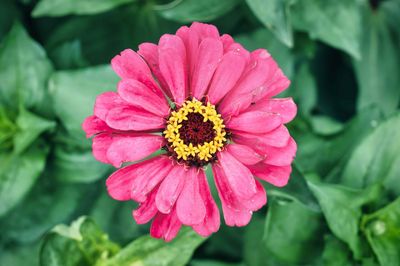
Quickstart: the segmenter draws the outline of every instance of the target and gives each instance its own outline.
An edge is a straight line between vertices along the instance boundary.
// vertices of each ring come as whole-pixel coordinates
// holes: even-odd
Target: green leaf
[[[297,265],[312,264],[315,259],[320,252],[320,248],[323,240],[322,238],[321,215],[309,210],[297,202],[280,202],[275,200],[270,202],[265,225],[264,237],[263,241],[264,243],[262,251],[266,253],[267,257],[271,255],[280,261],[284,265]]]
[[[12,110],[17,110],[20,105],[24,106],[29,109],[33,109],[47,114],[50,112],[49,107],[46,97],[47,93],[47,81],[52,69],[51,63],[47,58],[44,50],[35,41],[30,38],[24,28],[18,23],[16,23],[3,41],[0,47],[0,102]]]
[[[328,116],[318,115],[314,116],[313,115],[310,119],[311,125],[313,129],[314,132],[321,135],[332,135],[337,133],[343,130],[343,124],[336,120],[335,120]]]
[[[317,39],[346,52],[355,58],[359,59],[361,57],[360,48],[361,24],[361,19],[359,7],[356,0],[304,0],[300,1],[296,1],[291,10],[291,15],[293,26],[296,30],[306,31],[312,39]]]
[[[387,115],[392,113],[397,109],[400,99],[400,77],[398,73],[400,73],[400,57],[398,40],[393,39],[388,24],[387,19],[388,15],[380,10],[373,11],[367,6],[364,13],[364,29],[361,48],[362,60],[354,61],[357,79],[359,84],[359,94],[357,100],[357,107],[358,111],[367,106],[372,105],[376,105]]]
[[[134,241],[123,249],[116,255],[109,260],[103,265],[108,266],[120,265],[119,266],[141,265],[146,266],[179,266],[187,265],[195,249],[206,240],[206,238],[199,236],[190,228],[185,227],[181,229],[181,231],[175,239],[169,243],[164,242],[163,240],[151,238],[150,236],[143,236]]]
[[[4,0],[0,1],[0,41],[9,30],[16,19],[21,17],[20,14],[20,10],[18,9],[16,1],[12,0]]]
[[[234,8],[239,2],[239,0],[205,0],[201,1],[193,0],[187,0],[183,1],[179,0],[175,0],[165,5],[157,6],[156,5],[155,10],[162,16],[167,19],[179,22],[185,23],[195,21],[210,21],[219,17],[225,14]]]
[[[61,181],[68,182],[80,182],[87,183],[92,182],[101,178],[105,176],[110,169],[110,167],[95,160],[92,154],[92,150],[81,150],[73,149],[65,145],[60,144],[55,146],[53,155],[53,159],[51,163],[51,172],[53,177]]]
[[[374,186],[370,187],[365,190],[357,190],[342,186],[323,183],[318,183],[308,182],[309,186],[318,200],[324,215],[330,228],[335,236],[348,244],[354,255],[357,259],[361,258],[361,243],[358,235],[359,223],[361,216],[361,207],[365,204],[373,201],[379,198],[381,191],[381,186]]]
[[[351,259],[351,253],[350,251],[345,244],[336,238],[331,235],[327,235],[325,238],[324,249],[322,255],[322,257],[323,265],[330,266],[342,265],[346,265],[350,266],[355,264]]]
[[[28,111],[23,108],[21,108],[20,112],[16,120],[16,124],[18,128],[16,133],[14,136],[14,152],[18,154],[25,150],[28,146],[44,132],[54,128],[56,124],[52,121],[47,120]]]
[[[31,188],[43,170],[45,165],[46,158],[48,151],[48,147],[38,144],[33,146],[32,146],[22,154],[18,155],[4,153],[0,153],[0,203],[0,217],[7,213],[12,208],[22,200],[22,199]]]
[[[82,145],[86,144],[86,148],[89,143],[86,139],[85,135],[81,127],[81,125],[85,118],[93,113],[93,107],[97,96],[102,92],[115,89],[118,79],[117,75],[113,72],[109,66],[97,66],[80,70],[55,72],[52,76],[49,83],[49,88],[54,105],[54,111],[69,134],[68,135]]]
[[[294,83],[287,92],[287,96],[292,96],[295,100],[295,101],[298,106],[298,112],[305,116],[310,116],[311,112],[316,105],[317,101],[317,86],[316,81],[310,70],[309,64],[302,64],[297,71],[294,79]]]
[[[86,217],[81,217],[70,225],[72,226],[58,225],[44,238],[39,257],[41,266],[52,266],[61,265],[65,266],[86,265],[96,265],[96,263],[104,262],[108,258],[118,252],[119,246],[107,239],[107,235],[102,232],[95,223],[94,221]]]
[[[246,1],[250,8],[258,19],[270,30],[274,33],[277,38],[288,47],[293,47],[293,35],[291,23],[290,18],[290,6],[295,2],[292,0],[246,0]]]
[[[38,261],[34,259],[37,255],[39,249],[39,245],[38,244],[34,244],[34,245],[15,246],[9,247],[2,249],[0,246],[0,265],[9,266],[21,266],[26,265],[27,261],[29,261],[29,265],[32,266],[39,266]]]
[[[316,199],[312,193],[303,174],[299,170],[295,164],[293,168],[290,179],[288,183],[285,187],[279,188],[273,186],[269,184],[265,184],[269,195],[281,197],[286,199],[298,201],[311,210],[315,212],[320,212],[320,208]]]
[[[82,46],[79,40],[73,40],[75,41],[66,42],[55,48],[49,55],[54,64],[57,69],[70,69],[87,67],[89,65],[87,61],[82,54]]]
[[[54,17],[69,15],[86,15],[99,13],[104,12],[125,4],[135,1],[136,0],[41,0],[35,7],[32,13],[33,17],[51,16]]]
[[[22,201],[0,221],[0,227],[4,230],[1,237],[7,242],[30,243],[38,240],[47,231],[57,224],[70,219],[73,215],[77,207],[81,206],[83,201],[88,203],[88,186],[61,183],[54,179],[52,175],[47,174],[41,177],[23,201]]]
[[[342,176],[342,182],[350,187],[361,188],[366,187],[372,184],[379,183],[383,184],[387,190],[395,195],[400,195],[400,187],[398,184],[398,178],[400,174],[400,133],[398,129],[400,128],[400,113],[397,113],[381,124],[363,140],[363,142],[355,149],[347,163]]]
[[[394,266],[400,264],[400,198],[397,198],[394,202],[379,210],[372,214],[366,215],[363,218],[363,228],[369,242],[381,265]]]

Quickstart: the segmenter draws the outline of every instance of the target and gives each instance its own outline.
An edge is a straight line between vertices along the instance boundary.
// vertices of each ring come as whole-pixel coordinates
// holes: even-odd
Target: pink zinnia
[[[119,167],[126,162],[135,162],[116,171],[106,181],[108,191],[112,198],[123,201],[134,200],[141,204],[132,214],[138,224],[146,223],[153,219],[150,231],[151,236],[171,241],[183,225],[191,226],[199,235],[207,236],[218,230],[220,225],[219,210],[211,194],[204,168],[207,164],[211,165],[226,224],[230,226],[243,226],[249,223],[252,213],[266,204],[266,193],[262,185],[255,177],[280,187],[287,184],[291,171],[291,164],[296,152],[296,144],[284,125],[296,116],[296,106],[291,98],[276,99],[272,98],[287,88],[290,82],[267,51],[260,49],[250,52],[234,41],[231,36],[225,34],[221,36],[215,26],[195,22],[189,27],[181,27],[175,35],[163,34],[158,44],[146,43],[140,44],[138,53],[128,48],[111,60],[112,68],[121,78],[117,92],[105,92],[97,97],[93,116],[88,117],[82,125],[88,137],[93,136],[93,154],[97,160]],[[146,157],[161,149],[162,153],[150,159]]]

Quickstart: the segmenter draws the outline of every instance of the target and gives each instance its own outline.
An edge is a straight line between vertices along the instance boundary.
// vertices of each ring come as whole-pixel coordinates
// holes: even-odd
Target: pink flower
[[[266,204],[266,193],[258,178],[280,187],[287,184],[291,171],[291,164],[296,152],[296,144],[284,125],[296,116],[297,107],[291,98],[271,98],[287,88],[290,82],[267,51],[261,48],[250,53],[228,35],[220,35],[215,26],[195,22],[189,27],[181,27],[175,35],[163,34],[158,44],[146,43],[140,44],[138,53],[128,49],[112,59],[112,67],[121,78],[117,92],[106,92],[97,97],[93,114],[82,123],[88,138],[93,136],[93,154],[97,160],[119,167],[126,162],[135,162],[116,171],[106,181],[108,191],[112,198],[123,201],[133,200],[141,204],[132,214],[137,223],[142,224],[153,220],[150,231],[151,236],[171,241],[183,225],[191,226],[199,235],[207,236],[218,230],[220,225],[219,210],[211,194],[203,166],[210,164],[222,206],[224,220],[228,226],[243,226],[249,223],[252,213]],[[148,156],[161,149],[162,153],[148,160]]]

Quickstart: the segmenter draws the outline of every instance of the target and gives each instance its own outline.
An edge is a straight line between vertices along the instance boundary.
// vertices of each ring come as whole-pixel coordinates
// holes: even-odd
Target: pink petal
[[[198,175],[197,171],[202,171],[195,168],[191,168],[187,173],[185,179],[183,188],[176,203],[176,209],[178,217],[181,222],[186,225],[195,225],[201,223],[204,219],[206,214],[206,210],[204,202],[200,194]]]
[[[101,162],[106,163],[110,163],[109,158],[108,160],[107,153],[108,149],[112,142],[112,136],[108,134],[99,134],[94,137],[92,141],[92,152],[95,159]]]
[[[297,149],[297,145],[293,138],[290,138],[290,139],[288,143],[285,147],[280,148],[274,147],[270,147],[263,152],[266,154],[266,158],[263,162],[266,164],[277,166],[283,166],[290,165],[294,159]]]
[[[228,34],[223,34],[220,38],[221,42],[222,41],[224,49],[224,52],[226,52],[229,47],[234,43],[234,39]]]
[[[206,211],[205,216],[202,222],[196,225],[192,226],[195,231],[202,236],[208,236],[213,233],[218,231],[220,224],[220,216],[218,208],[211,194],[207,179],[203,169],[200,169],[198,175],[197,174],[199,184],[200,194],[204,202]]]
[[[134,172],[134,174],[136,177],[132,183],[131,196],[132,199],[139,202],[142,202],[146,200],[147,196],[154,188],[160,184],[169,173],[173,166],[171,161],[168,157],[164,156],[158,156],[153,159],[147,160],[145,164]]]
[[[246,165],[250,165],[259,163],[260,162],[265,159],[265,156],[263,156],[259,154],[249,147],[245,145],[235,144],[237,143],[232,143],[228,145],[227,145],[226,149],[228,150],[230,154],[234,156],[237,160]]]
[[[259,111],[248,111],[250,112],[245,112],[235,117],[233,117],[224,124],[231,130],[237,130],[252,133],[266,133],[271,131],[277,128],[282,124],[282,120],[279,115],[272,113],[263,112]]]
[[[273,69],[277,67],[276,63],[267,51],[259,48],[251,53],[251,58],[241,79],[235,88],[224,98],[220,104],[219,110],[225,117],[231,115],[233,116],[238,114],[242,111],[249,107],[254,96],[258,94],[260,90],[264,90],[263,85],[270,76]]]
[[[146,200],[140,204],[138,208],[132,212],[132,214],[135,220],[138,224],[143,224],[147,223],[157,214],[158,210],[155,203],[155,197],[158,189],[154,189],[148,196]]]
[[[164,117],[168,116],[169,112],[169,107],[168,103],[163,95],[157,94],[152,91],[146,86],[142,83],[136,80],[126,79],[119,82],[118,87],[118,92],[121,97],[126,101],[133,106],[139,107],[144,109],[154,114]]]
[[[137,108],[133,106],[124,106],[111,109],[107,115],[106,120],[107,125],[113,128],[120,130],[131,130],[140,131],[160,129],[164,128],[165,124],[164,118],[155,115],[141,109]]]
[[[187,175],[187,170],[184,169],[184,166],[180,166],[176,165],[172,169],[162,182],[156,196],[156,204],[159,211],[166,214],[170,213],[183,188],[185,183],[185,179]]]
[[[253,174],[257,177],[273,185],[278,187],[282,187],[286,185],[288,183],[292,169],[290,165],[288,166],[277,166],[269,165],[262,163],[258,163],[260,164],[249,166],[249,167]]]
[[[179,231],[182,225],[177,216],[175,209],[173,210],[172,210],[170,214],[157,213],[157,214],[151,226],[150,231],[150,235],[155,238],[161,238],[168,242],[175,238]]]
[[[243,207],[240,203],[240,201],[236,198],[235,194],[230,187],[228,183],[227,178],[223,170],[219,164],[214,164],[212,167],[214,177],[219,196],[222,204],[223,213],[225,222],[228,226],[244,226],[248,224],[250,220],[252,215],[252,211]]]
[[[105,121],[107,115],[111,109],[122,106],[127,106],[127,103],[115,92],[110,92],[105,92],[97,96],[95,103],[94,110],[94,115],[98,117],[102,120]]]
[[[247,54],[240,51],[229,51],[223,56],[221,61],[219,65],[216,70],[212,80],[207,94],[210,102],[215,105],[233,88],[241,76],[244,70],[245,65],[247,61]]]
[[[198,35],[196,31],[190,29],[186,26],[182,26],[177,30],[176,35],[180,37],[183,41],[186,49],[186,57],[188,68],[188,77],[191,77],[194,71],[194,70],[199,52],[198,51],[199,47],[199,43],[200,43]]]
[[[129,165],[118,170],[106,179],[106,184],[109,195],[114,199],[124,201],[130,200],[131,186],[135,176],[133,175],[137,167],[141,167],[138,165]]]
[[[97,117],[93,115],[86,118],[82,124],[82,128],[85,132],[86,133],[86,137],[88,138],[96,134],[104,132],[112,132],[112,129],[109,127],[107,125],[104,121]]]
[[[174,101],[179,105],[183,103],[186,97],[188,88],[187,87],[187,68],[186,53],[186,49],[183,42],[181,38],[174,35],[166,34],[161,37],[158,47],[159,57],[159,62],[160,70],[173,96]]]
[[[256,211],[263,207],[267,202],[267,199],[266,192],[262,184],[257,180],[255,180],[257,188],[257,193],[250,199],[246,200],[242,200],[240,203],[243,207],[247,209],[252,211]]]
[[[256,102],[260,100],[265,98],[269,98],[279,94],[280,93],[285,90],[290,86],[290,80],[286,77],[282,71],[282,70],[277,67],[277,68],[273,76],[269,79],[267,81],[263,86],[264,90],[260,91],[254,98],[254,102]]]
[[[283,147],[287,145],[290,139],[290,135],[287,129],[283,124],[277,128],[267,133],[261,134],[246,133],[237,131],[233,132],[233,138],[234,142],[241,144],[246,145],[252,148],[258,152],[260,150],[264,150],[271,146],[276,147]]]
[[[158,47],[156,44],[150,43],[143,43],[139,45],[139,49],[138,54],[140,54],[147,63],[152,73],[162,88],[164,93],[169,97],[172,98],[171,92],[169,90],[166,82],[160,70],[159,65]]]
[[[255,181],[252,174],[249,169],[237,160],[226,150],[217,154],[218,160],[227,178],[230,187],[237,197],[243,199],[248,199],[252,197],[256,192],[256,186]]]
[[[150,155],[161,148],[164,144],[165,138],[161,136],[149,134],[132,134],[130,135],[117,135],[113,136],[113,140],[107,152],[107,157],[110,163],[115,167],[120,167],[122,163],[127,162],[133,162],[144,158]]]
[[[117,74],[123,79],[132,79],[137,80],[143,83],[148,87],[154,92],[157,93],[161,92],[161,91],[157,84],[154,80],[151,72],[148,66],[141,56],[132,50],[130,49],[125,49],[121,54],[114,57],[111,61],[112,67]]]
[[[201,99],[204,95],[207,90],[212,77],[218,65],[221,60],[223,53],[223,45],[218,39],[206,38],[200,44],[196,63],[194,69],[193,73],[191,75],[191,95],[197,99]]]
[[[201,40],[207,38],[212,38],[217,39],[219,38],[219,34],[218,30],[214,25],[197,22],[193,22],[190,27],[191,30],[196,31]]]
[[[281,118],[283,123],[287,123],[291,121],[296,115],[297,111],[297,107],[292,98],[265,98],[257,102],[248,109],[248,111],[256,111],[269,112],[279,114]]]

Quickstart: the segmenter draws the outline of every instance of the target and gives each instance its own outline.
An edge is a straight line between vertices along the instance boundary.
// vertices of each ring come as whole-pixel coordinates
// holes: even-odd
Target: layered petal
[[[141,203],[137,209],[132,212],[133,217],[138,224],[144,224],[149,222],[158,212],[158,210],[155,203],[155,197],[157,192],[157,188],[155,188],[148,196],[145,201]]]
[[[114,71],[123,79],[132,79],[137,80],[143,83],[154,92],[158,93],[162,91],[154,80],[151,72],[148,66],[141,56],[132,50],[130,49],[125,49],[121,54],[114,57],[111,61],[111,65]]]
[[[174,102],[180,105],[184,102],[188,93],[188,85],[187,87],[188,79],[187,67],[186,54],[186,49],[183,42],[181,38],[175,35],[165,34],[160,39],[158,47],[159,59],[159,64],[160,70],[171,93],[173,97]]]
[[[200,42],[202,39],[209,38],[219,39],[219,32],[217,28],[214,25],[197,22],[193,22],[190,27],[190,29],[196,32],[200,39]]]
[[[200,194],[205,206],[206,211],[205,216],[202,222],[193,226],[192,226],[195,231],[202,236],[208,236],[213,233],[218,231],[220,224],[220,214],[217,206],[211,194],[208,182],[207,183],[207,178],[205,174],[203,169],[199,169],[197,174],[199,186]]]
[[[263,162],[266,164],[278,166],[283,166],[290,165],[293,161],[296,154],[297,149],[297,145],[293,138],[290,138],[288,144],[284,147],[279,148],[277,147],[269,147],[263,151],[266,156],[265,160]]]
[[[168,116],[170,108],[166,99],[163,95],[157,94],[152,91],[145,85],[139,81],[130,79],[126,79],[119,82],[118,87],[118,92],[121,98],[123,99],[131,105],[140,108],[157,115],[161,117],[165,117]]]
[[[226,122],[226,126],[231,130],[237,130],[245,132],[254,133],[266,133],[271,131],[277,128],[282,124],[282,120],[280,116],[276,114],[258,111],[250,111],[242,113],[237,116],[233,117]]]
[[[86,133],[86,137],[88,138],[96,134],[104,132],[108,132],[109,133],[113,131],[104,121],[97,117],[93,115],[88,117],[87,117],[82,124],[82,128],[85,132]]]
[[[290,165],[286,166],[275,166],[266,164],[264,162],[255,165],[249,166],[249,168],[254,175],[259,178],[273,185],[278,187],[282,187],[286,185],[288,183],[292,169]]]
[[[168,163],[165,163],[170,160],[164,156],[158,156],[143,162],[127,166],[120,169],[115,172],[106,180],[106,184],[109,195],[116,200],[128,200],[132,199],[140,202],[144,202],[148,193],[152,191],[161,181],[166,175],[170,168],[168,170]]]
[[[269,147],[283,147],[287,145],[289,141],[290,137],[289,131],[287,129],[283,124],[277,128],[269,132],[262,134],[247,133],[238,131],[233,131],[233,138],[234,142],[245,145],[249,146],[257,151],[261,150],[265,150]]]
[[[235,144],[237,143],[231,143],[226,147],[230,154],[234,156],[240,162],[245,165],[251,165],[256,164],[264,160],[265,158],[266,157],[259,154],[251,148],[245,145]]]
[[[96,99],[94,107],[94,115],[101,119],[101,120],[105,121],[108,114],[111,109],[116,108],[123,106],[128,106],[128,104],[115,92],[104,92],[96,97]]]
[[[197,99],[201,99],[204,95],[208,88],[211,79],[218,65],[221,60],[223,53],[223,47],[222,43],[219,39],[205,38],[200,44],[198,50],[198,54],[195,66],[194,67],[193,73],[191,73],[191,95]]]
[[[247,111],[258,111],[278,114],[281,118],[282,119],[282,123],[287,123],[294,119],[297,113],[297,107],[292,98],[269,98],[267,97],[257,102],[249,108],[248,107]]]
[[[168,86],[162,74],[159,65],[158,45],[151,43],[143,43],[139,45],[138,55],[139,54],[145,60],[149,67],[152,73],[162,88],[162,90],[168,97],[172,98],[172,95],[168,88]]]
[[[157,130],[162,130],[165,126],[165,120],[164,118],[133,106],[120,106],[114,108],[109,111],[107,115],[106,120],[107,125],[115,129],[127,131],[132,130],[136,131]]]
[[[191,29],[186,26],[182,26],[177,30],[176,35],[180,37],[184,43],[186,50],[186,58],[188,73],[188,74],[190,78],[193,72],[194,74],[195,65],[196,65],[200,41],[197,32]],[[188,82],[192,81],[189,78]]]
[[[165,138],[161,136],[149,134],[131,134],[129,135],[116,135],[112,136],[112,142],[109,147],[106,155],[110,163],[115,167],[120,167],[122,163],[127,162],[132,162],[140,160],[150,155],[161,148],[165,142]]]
[[[113,140],[111,135],[109,134],[99,134],[94,137],[92,141],[92,152],[95,159],[101,162],[109,164],[110,162],[107,156],[107,151]]]
[[[155,238],[161,238],[168,242],[175,238],[179,231],[182,225],[177,216],[175,209],[173,209],[170,214],[157,213],[154,220],[153,221],[150,230],[150,235]]]
[[[187,174],[187,170],[183,166],[177,165],[172,168],[172,169],[161,184],[156,197],[156,204],[159,211],[166,214],[170,213],[183,188],[185,184],[185,178]]]
[[[206,207],[200,192],[199,180],[198,176],[200,172],[198,172],[197,168],[190,168],[187,172],[185,177],[184,184],[183,188],[176,203],[176,207],[177,215],[179,219],[183,224],[188,225],[195,225],[200,223],[204,220],[206,213]]]
[[[238,198],[244,199],[248,199],[252,197],[256,192],[256,186],[255,181],[252,174],[249,169],[232,156],[229,151],[225,150],[217,154],[218,160],[230,186],[232,190]]]
[[[215,105],[219,103],[222,98],[234,87],[240,78],[244,70],[247,60],[247,52],[243,53],[244,50],[232,50],[234,51],[229,51],[223,56],[221,61],[216,70],[211,82],[209,89],[207,93],[209,102]]]

